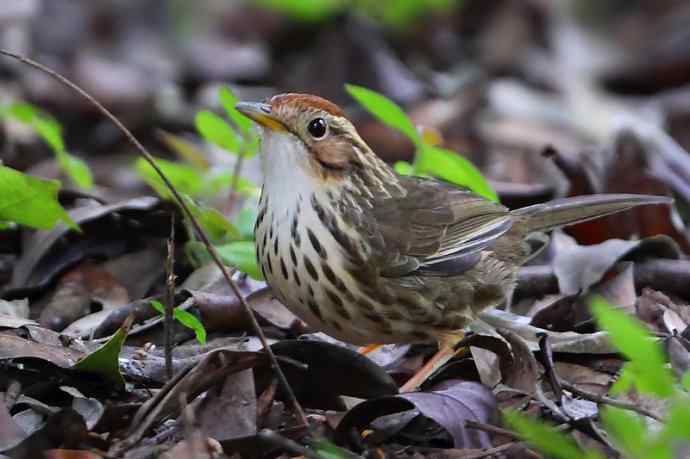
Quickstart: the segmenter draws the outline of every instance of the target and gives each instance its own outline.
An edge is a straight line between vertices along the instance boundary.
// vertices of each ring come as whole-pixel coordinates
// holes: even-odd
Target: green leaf
[[[83,189],[91,189],[93,186],[93,179],[90,168],[88,166],[84,161],[64,151],[56,152],[56,156],[59,166],[77,186]]]
[[[666,442],[672,440],[677,440],[681,439],[690,442],[690,401],[687,397],[683,397],[676,401],[678,402],[672,404],[666,420],[666,423],[660,436],[661,442]]]
[[[206,331],[203,325],[199,319],[194,315],[187,311],[175,307],[174,312],[174,318],[180,323],[186,327],[191,329],[195,332],[195,336],[198,342],[203,345],[206,344]]]
[[[225,86],[220,88],[219,93],[219,99],[228,116],[235,124],[242,133],[247,136],[251,133],[253,124],[252,120],[241,113],[235,108],[239,100],[228,87]]]
[[[643,420],[638,416],[628,411],[610,406],[605,406],[600,411],[601,420],[607,432],[621,449],[630,454],[644,450],[644,446],[648,436],[647,430]]]
[[[220,191],[231,187],[233,182],[233,171],[225,168],[221,169],[217,169],[207,175],[203,192],[204,195],[217,195]],[[236,187],[236,192],[244,196],[253,197],[258,197],[260,193],[260,188],[253,182],[241,176],[237,178]]]
[[[196,168],[202,171],[205,171],[209,169],[210,165],[203,152],[195,145],[184,138],[175,134],[170,133],[163,130],[158,130],[157,133],[158,137],[165,143],[167,147],[177,154],[179,158],[184,160]]]
[[[165,313],[165,307],[159,301],[155,300],[151,300],[150,303],[151,306],[158,312],[162,315],[166,314]]]
[[[635,375],[634,382],[635,386],[641,392],[664,398],[675,394],[674,380],[670,371],[666,366],[665,356],[660,345],[656,343],[641,323],[626,313],[615,309],[602,298],[596,296],[591,303],[592,312],[600,328],[608,332],[610,341],[630,362],[628,369]]]
[[[419,152],[414,166],[416,170],[417,174],[426,174],[431,175],[457,185],[463,186],[484,197],[493,201],[497,202],[498,198],[495,192],[477,168],[468,160],[452,151],[438,147],[423,145]]]
[[[255,245],[253,241],[239,241],[223,245],[217,246],[216,249],[224,262],[234,266],[241,271],[246,273],[253,278],[259,280],[263,279],[257,263]]]
[[[21,103],[11,105],[4,113],[8,115],[19,121],[30,125],[41,139],[48,145],[55,155],[61,169],[70,179],[75,184],[79,187],[85,189],[90,189],[93,185],[93,177],[89,168],[85,162],[67,153],[62,133],[62,129],[59,123],[47,115],[41,114],[40,110],[29,104]]]
[[[259,198],[261,190],[262,189],[253,182],[243,177],[238,177],[235,191],[243,196]],[[229,182],[232,183],[232,180]]]
[[[260,5],[282,13],[290,17],[295,20],[307,22],[316,22],[324,20],[344,8],[345,3],[341,0],[256,0]]]
[[[191,212],[214,243],[217,243],[240,239],[240,231],[218,210],[201,203],[198,203],[188,196],[183,194],[182,196]]]
[[[400,175],[409,176],[415,174],[415,170],[413,165],[406,161],[398,161],[394,163],[394,170]]]
[[[126,339],[132,320],[128,319],[108,341],[91,353],[76,363],[73,369],[90,373],[98,374],[113,384],[120,389],[124,387],[125,383],[124,379],[119,369],[119,356],[123,345]]]
[[[23,225],[39,229],[51,229],[57,222],[61,221],[74,230],[79,228],[56,199],[60,185],[59,181],[46,180],[30,176],[5,166],[0,166],[0,221],[14,222]]]
[[[341,448],[327,440],[323,438],[318,438],[310,443],[311,448],[321,459],[356,459],[361,457],[348,450]]]
[[[37,115],[37,109],[29,103],[19,103],[14,103],[8,106],[3,112],[3,116],[8,116],[18,121],[25,123],[30,123]]]
[[[618,378],[614,383],[609,390],[609,393],[614,395],[621,394],[625,393],[635,387],[636,373],[634,369],[635,365],[631,362],[626,362],[620,371]]]
[[[243,239],[253,239],[254,235],[254,228],[257,215],[257,210],[255,206],[250,207],[246,207],[241,210],[238,215],[236,224]]]
[[[350,84],[346,84],[345,86],[348,93],[361,105],[368,111],[382,122],[392,128],[398,131],[407,137],[420,149],[423,143],[420,135],[412,122],[402,109],[396,103],[379,93],[363,87]]]
[[[177,307],[173,309],[173,318],[179,322],[182,325],[194,331],[197,340],[201,345],[206,344],[206,340],[207,334],[205,328],[199,319],[194,315]],[[161,315],[165,315],[165,308],[161,303],[153,299],[150,303],[152,307],[158,311]]]
[[[204,175],[194,167],[157,158],[155,162],[179,192],[195,197],[201,195],[206,185]],[[142,158],[138,158],[135,164],[135,168],[144,181],[155,190],[158,195],[165,199],[171,199],[172,195],[151,165]]]
[[[600,454],[594,451],[582,452],[572,439],[557,431],[552,427],[545,424],[529,418],[513,411],[507,411],[503,413],[507,423],[523,437],[528,442],[532,444],[545,453],[550,456],[557,459],[579,459],[586,458],[590,459],[601,458]]]
[[[55,153],[65,152],[65,145],[62,137],[61,128],[58,122],[46,117],[37,117],[32,120],[32,125],[38,134]]]
[[[227,124],[223,118],[212,112],[208,111],[201,111],[196,114],[195,122],[197,130],[205,140],[218,146],[231,153],[238,154],[240,142],[238,136],[232,128]]]

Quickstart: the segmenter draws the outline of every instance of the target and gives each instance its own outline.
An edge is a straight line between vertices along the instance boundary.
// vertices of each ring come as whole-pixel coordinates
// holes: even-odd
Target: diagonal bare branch
[[[241,294],[236,284],[232,279],[227,267],[222,263],[218,254],[205,233],[185,202],[172,184],[156,163],[153,157],[148,151],[121,121],[91,95],[61,74],[31,59],[0,48],[0,54],[17,60],[27,65],[45,73],[76,92],[95,107],[118,128],[135,147],[144,159],[148,162],[170,191],[175,200],[191,223],[198,236],[210,254],[212,259],[220,270],[225,280],[236,296],[250,319],[253,329],[259,338],[280,383],[287,396],[298,419],[304,427],[308,427],[308,421],[301,406],[287,380],[274,354],[268,344],[266,337],[249,305]]]

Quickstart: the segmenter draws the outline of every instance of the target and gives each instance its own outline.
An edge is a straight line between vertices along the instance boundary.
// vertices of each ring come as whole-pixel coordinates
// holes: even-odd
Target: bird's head
[[[352,172],[360,169],[371,161],[369,157],[374,155],[361,138],[340,107],[329,101],[313,95],[289,93],[274,96],[265,103],[242,102],[237,105],[237,109],[263,127],[262,153],[264,162],[267,166],[263,172],[270,174],[271,169],[286,174],[297,172],[295,166],[312,177],[330,180],[344,179]]]

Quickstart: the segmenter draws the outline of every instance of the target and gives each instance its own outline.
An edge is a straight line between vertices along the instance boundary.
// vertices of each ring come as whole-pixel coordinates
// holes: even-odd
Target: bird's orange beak
[[[237,110],[260,125],[276,131],[287,131],[285,126],[272,112],[271,106],[269,104],[254,102],[241,102],[236,105]]]

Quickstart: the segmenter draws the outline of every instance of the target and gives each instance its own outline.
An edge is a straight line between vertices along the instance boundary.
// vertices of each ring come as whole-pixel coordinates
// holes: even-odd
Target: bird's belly
[[[266,280],[277,298],[293,313],[315,330],[323,332],[337,339],[354,344],[363,345],[381,341],[381,330],[371,321],[363,320],[361,315],[357,309],[356,298],[349,298],[341,292],[337,292],[329,286],[312,280],[308,271],[292,270],[286,262],[287,277],[283,276],[282,268],[266,269]],[[301,285],[296,285],[295,276],[299,277]],[[267,266],[271,260],[266,260]]]
[[[312,327],[336,338],[354,344],[362,344],[409,341],[401,337],[394,337],[390,325],[379,312],[384,306],[362,292],[348,268],[348,262],[338,245],[325,228],[318,225],[318,219],[303,208],[298,223],[293,225],[293,217],[279,218],[273,215],[266,215],[257,222],[255,233],[258,261],[265,279],[278,299],[296,315]]]

